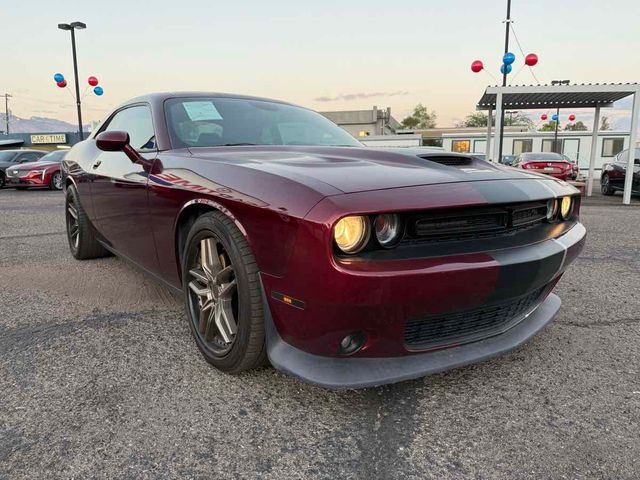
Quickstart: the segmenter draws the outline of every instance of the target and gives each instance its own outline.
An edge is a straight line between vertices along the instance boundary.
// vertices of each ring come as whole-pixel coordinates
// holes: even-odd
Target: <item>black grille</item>
[[[444,241],[491,238],[505,235],[540,224],[545,221],[547,209],[546,202],[536,202],[526,204],[460,209],[444,212],[410,214],[407,222],[408,228],[404,243],[409,243],[431,241]]]
[[[549,287],[544,286],[528,294],[503,302],[464,311],[441,314],[430,315],[408,321],[405,330],[405,343],[408,348],[414,350],[431,348],[450,345],[467,343],[480,340],[503,332],[519,321],[521,316],[531,310],[539,303]]]
[[[448,166],[462,166],[469,165],[473,162],[471,159],[466,157],[446,156],[423,156],[424,159]]]

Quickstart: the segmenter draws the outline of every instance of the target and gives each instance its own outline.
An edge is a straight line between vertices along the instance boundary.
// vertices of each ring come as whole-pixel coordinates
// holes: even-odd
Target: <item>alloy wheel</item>
[[[61,190],[62,188],[62,176],[60,172],[58,172],[54,174],[53,179],[53,185],[56,190]]]
[[[75,250],[77,250],[79,246],[80,234],[79,227],[78,214],[78,210],[72,198],[69,198],[67,205],[67,213],[66,217],[67,223],[67,231],[69,236],[70,242]]]
[[[216,356],[224,356],[230,351],[235,341],[237,330],[237,284],[234,270],[228,255],[222,244],[217,238],[207,237],[200,240],[197,253],[189,272],[190,308],[191,318],[198,336],[204,345]]]

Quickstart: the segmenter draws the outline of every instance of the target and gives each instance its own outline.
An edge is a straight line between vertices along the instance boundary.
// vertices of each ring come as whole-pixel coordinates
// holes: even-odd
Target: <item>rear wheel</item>
[[[74,257],[79,260],[102,257],[110,254],[96,239],[94,231],[80,202],[78,193],[75,187],[72,185],[68,187],[65,199],[65,215],[67,236],[71,252]]]
[[[50,181],[49,188],[52,190],[62,190],[63,186],[62,179],[62,175],[60,171],[56,171],[53,175]]]
[[[199,349],[209,363],[221,370],[230,373],[239,373],[263,365],[266,361],[266,355],[263,310],[258,268],[248,243],[233,221],[220,212],[209,212],[198,218],[189,232],[182,261],[182,270],[186,307],[190,327]]]
[[[2,172],[0,172],[0,189],[4,188],[5,186],[6,181],[5,178],[5,174]]]
[[[604,195],[609,196],[614,194],[615,192],[611,185],[609,175],[605,174],[601,176],[601,193]]]

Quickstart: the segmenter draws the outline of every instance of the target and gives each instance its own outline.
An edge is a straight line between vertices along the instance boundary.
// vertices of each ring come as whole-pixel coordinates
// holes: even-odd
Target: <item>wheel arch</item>
[[[189,201],[182,207],[176,218],[174,229],[174,239],[176,263],[178,267],[178,274],[182,282],[182,273],[181,269],[182,261],[182,256],[188,234],[192,226],[199,217],[206,213],[214,211],[219,211],[231,219],[251,246],[251,243],[246,230],[238,219],[226,207],[219,203],[209,199],[201,198],[197,198]]]

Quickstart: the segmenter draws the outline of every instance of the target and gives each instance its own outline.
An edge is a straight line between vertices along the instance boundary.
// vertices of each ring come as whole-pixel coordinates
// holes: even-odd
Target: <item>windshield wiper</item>
[[[254,146],[259,145],[259,144],[243,142],[238,142],[240,143],[229,143],[218,145],[214,145],[217,146]]]

